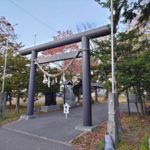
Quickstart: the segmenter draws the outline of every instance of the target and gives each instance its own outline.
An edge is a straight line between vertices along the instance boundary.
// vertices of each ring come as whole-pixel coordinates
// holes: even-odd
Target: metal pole
[[[83,76],[82,80],[83,84],[83,126],[92,126],[92,115],[91,98],[91,89],[90,82],[91,84],[90,73],[90,56],[89,39],[85,36],[83,36],[82,39],[82,47],[83,53],[82,58],[83,56],[82,68]]]
[[[113,0],[111,0],[111,56],[112,70],[112,93],[115,93],[115,74],[114,59],[114,32],[113,17]]]
[[[113,0],[111,0],[111,63],[112,69],[111,67],[112,75],[112,93],[109,93],[108,104],[108,123],[107,125],[108,133],[111,135],[114,142],[115,143],[117,142],[119,138],[118,135],[119,134],[118,129],[118,123],[119,125],[118,118],[118,112],[117,107],[118,109],[117,99],[117,95],[115,87],[115,73],[114,56],[114,32],[113,15]]]
[[[66,100],[66,93],[65,95],[66,91],[66,85],[64,85],[64,105],[66,103],[65,98]]]
[[[4,64],[4,68],[3,73],[2,84],[2,88],[1,92],[3,93],[4,92],[5,84],[6,73],[7,63],[7,54],[8,44],[8,40],[7,38],[6,43],[5,55]]]
[[[28,94],[28,98],[27,111],[27,115],[31,116],[32,115],[34,114],[34,103],[35,89],[35,82],[36,68],[35,60],[37,57],[37,52],[33,51],[32,52],[31,59],[30,74],[29,83]]]

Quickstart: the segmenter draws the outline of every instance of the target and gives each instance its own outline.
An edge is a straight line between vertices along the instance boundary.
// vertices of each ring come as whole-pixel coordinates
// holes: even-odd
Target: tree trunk
[[[129,117],[131,115],[130,106],[129,97],[129,93],[127,88],[126,92],[127,98],[128,110]]]
[[[122,132],[123,130],[121,122],[120,112],[119,101],[119,94],[116,94],[115,98],[116,97],[117,113],[118,117],[117,117],[119,125],[119,132]]]
[[[149,100],[150,100],[150,90],[147,90],[147,94],[146,99]]]
[[[20,98],[19,94],[18,94],[16,102],[16,113],[19,114],[19,110],[20,102]]]
[[[138,97],[137,88],[135,87],[133,87],[136,98],[135,99],[135,104],[137,111],[138,115],[140,115],[140,112],[138,106]]]
[[[141,113],[143,116],[144,114],[144,110],[142,97],[139,83],[138,86],[137,84],[135,88],[136,98],[136,107],[139,115]],[[139,110],[138,103],[140,104],[140,108]]]
[[[104,101],[107,101],[108,99],[109,90],[106,90],[105,98]]]
[[[78,102],[79,104],[80,100],[80,91],[77,96]]]
[[[138,102],[140,103],[141,111],[142,115],[144,115],[144,110],[142,97],[141,93],[140,86],[137,87],[138,95]]]
[[[98,97],[97,92],[97,88],[95,86],[95,102],[98,102]]]

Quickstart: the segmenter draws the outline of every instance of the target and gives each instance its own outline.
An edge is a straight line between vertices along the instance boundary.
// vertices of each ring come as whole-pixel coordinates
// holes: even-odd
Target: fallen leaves
[[[147,139],[150,137],[150,117],[148,116],[142,117],[144,116],[139,116],[138,114],[134,113],[130,116],[124,113],[123,112],[121,115],[120,113],[121,119],[122,129],[123,129],[120,136],[120,141],[117,145],[117,146],[116,150],[146,150],[148,143]],[[74,145],[77,150],[101,150],[104,138],[105,133],[106,135],[107,125],[105,121],[104,123],[100,124],[95,131],[91,132],[87,132],[85,133],[73,140],[72,144]],[[146,142],[147,140],[147,144]]]
[[[87,132],[78,137],[74,139],[72,143],[76,148],[76,149],[81,150],[95,150],[97,149],[97,145],[101,139],[102,141],[103,139],[103,138],[106,133],[106,122],[103,123],[97,127],[95,131],[91,132]]]

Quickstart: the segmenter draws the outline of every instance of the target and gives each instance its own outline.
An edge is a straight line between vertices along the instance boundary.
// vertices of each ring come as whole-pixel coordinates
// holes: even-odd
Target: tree
[[[116,28],[120,21],[124,23],[131,23],[131,22],[136,20],[137,23],[136,23],[138,27],[141,26],[145,26],[147,21],[149,21],[150,17],[150,2],[145,0],[146,1],[140,0],[135,0],[131,1],[123,0],[115,0],[114,3],[114,7],[113,5],[114,11],[114,25]],[[102,7],[110,9],[110,0],[94,0],[99,3]]]
[[[43,55],[52,55],[60,53],[64,53],[72,51],[77,51],[79,50],[79,46],[75,43],[73,44],[72,44],[64,46],[59,47],[52,49],[42,52]],[[74,75],[76,74],[80,74],[81,72],[80,63],[81,65],[81,59],[76,59],[71,65],[65,72],[65,76],[69,79],[71,80]],[[55,40],[59,40],[63,38],[69,37],[69,36],[73,35],[73,32],[71,30],[68,30],[64,31],[59,31],[57,32],[58,34],[52,38]],[[61,69],[60,70],[66,67],[70,62],[70,60],[65,60],[64,62],[60,64],[59,62],[59,67],[57,67]]]
[[[143,111],[142,99],[144,92],[148,90],[150,85],[149,80],[150,71],[149,64],[149,42],[145,39],[141,38],[144,36],[136,30],[131,30],[133,31],[120,33],[116,36],[115,57],[115,61],[116,75],[118,94],[120,94],[120,93],[128,90],[134,88],[136,92],[138,101],[139,102],[141,103],[141,107]],[[111,58],[110,41],[104,40],[106,41],[96,41],[94,42],[98,45],[97,50],[93,51],[93,56],[94,54],[95,58],[100,60],[100,64],[95,67],[95,74],[97,77],[97,79],[103,82],[104,86],[108,88],[109,91],[110,87],[110,80],[109,82],[111,71]]]
[[[0,86],[2,86],[3,73],[4,69],[4,61],[8,62],[7,63],[6,69],[5,84],[4,90],[8,93],[11,93],[11,95],[17,98],[17,105],[19,102],[20,97],[26,97],[25,92],[26,89],[27,91],[29,72],[29,67],[26,65],[30,62],[26,58],[19,55],[17,51],[22,47],[20,42],[19,44],[15,42],[16,36],[14,32],[14,29],[10,22],[9,22],[4,18],[6,17],[1,17],[0,20],[0,44],[1,48],[0,63],[0,80],[1,78]],[[4,58],[4,54],[7,59],[5,61]],[[7,50],[7,54],[6,52]],[[7,43],[9,44],[6,44]]]
[[[141,81],[145,80],[146,81],[148,79],[144,78],[143,80],[143,72],[139,72],[139,68],[137,67],[144,67],[141,69],[144,69],[147,64],[143,64],[143,62],[148,63],[141,58],[147,53],[147,51],[149,43],[145,40],[144,35],[141,33],[144,33],[143,27],[148,25],[147,24],[147,23],[150,19],[150,2],[148,1],[136,0],[132,1],[120,0],[116,0],[118,1],[114,1],[114,25],[117,31],[116,35],[115,62],[117,82],[117,86],[119,90],[119,94],[122,91],[127,88],[127,89],[131,87],[131,85],[137,88],[137,87],[140,83],[140,88],[137,89],[141,89]],[[110,0],[94,0],[97,2],[103,7],[108,8],[110,8]],[[118,31],[118,26],[121,22],[125,25],[130,26],[128,27],[126,32],[120,33]],[[136,73],[137,74],[138,73],[139,74],[139,78],[137,79]],[[125,72],[128,70],[130,73]],[[133,77],[135,76],[136,78]],[[135,92],[138,93],[140,92]],[[142,98],[137,98],[140,99]]]
[[[16,34],[14,33],[14,29],[10,22],[6,20],[6,18],[5,17],[1,17],[0,20],[0,50],[2,48],[3,44],[6,44],[6,40],[10,40],[8,41],[13,43],[14,42],[16,38]]]
[[[19,103],[20,98],[27,97],[27,94],[26,96],[25,92],[27,89],[28,85],[29,71],[29,67],[26,65],[29,64],[29,60],[26,59],[28,58],[23,57],[20,55],[16,53],[14,53],[10,48],[8,51],[7,62],[6,73],[5,84],[5,88],[4,88],[7,93],[11,93],[11,95],[17,98],[17,103]],[[1,54],[0,68],[0,72],[3,72],[4,60],[4,58]],[[4,74],[1,74],[1,80],[3,75]],[[0,84],[1,85],[2,81]]]

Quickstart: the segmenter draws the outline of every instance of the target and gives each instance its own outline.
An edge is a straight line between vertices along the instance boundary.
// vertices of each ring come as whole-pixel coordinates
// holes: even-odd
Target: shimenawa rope
[[[47,76],[53,78],[55,78],[59,76],[64,73],[75,60],[77,58],[81,51],[78,51],[77,54],[68,65],[63,68],[59,73],[55,74],[50,74],[44,70],[40,64],[39,64],[37,60],[35,60],[35,64],[37,64],[37,65],[42,72]]]

